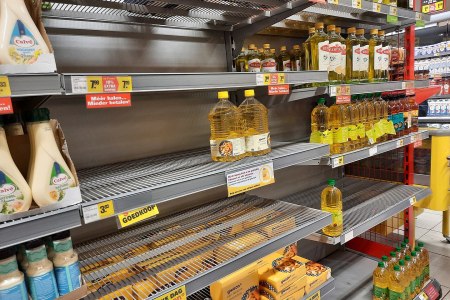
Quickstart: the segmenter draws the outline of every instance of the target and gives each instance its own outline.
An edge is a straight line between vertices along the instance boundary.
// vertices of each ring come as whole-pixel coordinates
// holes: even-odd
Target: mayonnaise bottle
[[[67,189],[76,186],[75,180],[57,145],[50,122],[49,110],[45,108],[40,108],[32,111],[26,115],[28,133],[30,137],[31,149],[29,174],[28,178],[34,201],[41,207],[56,203],[63,200]]]
[[[12,214],[29,210],[32,200],[32,196],[30,188],[14,162],[7,143],[5,131],[3,128],[3,118],[0,117],[0,214]]]
[[[48,261],[46,249],[42,240],[34,240],[26,243],[26,254],[29,264],[26,270],[28,287],[32,300],[52,300],[59,297],[52,262]]]
[[[0,64],[31,64],[35,63],[40,55],[50,52],[43,38],[31,17],[23,0],[0,0]]]
[[[7,136],[17,136],[24,135],[24,131],[20,116],[19,114],[7,114],[9,115],[4,115],[4,129],[6,133]]]
[[[54,252],[53,257],[53,262],[55,273],[59,294],[64,295],[73,291],[81,287],[81,275],[78,260],[78,256],[72,247],[72,242],[69,231],[65,231],[52,236],[53,242],[53,248]]]
[[[18,270],[18,265],[16,259],[15,252],[13,248],[9,248],[0,250],[0,300],[8,300],[12,299],[17,300],[28,300],[28,296],[25,282],[24,278],[24,274]]]

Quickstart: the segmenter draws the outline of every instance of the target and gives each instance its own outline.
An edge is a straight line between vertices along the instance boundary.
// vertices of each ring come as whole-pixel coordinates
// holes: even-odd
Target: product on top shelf
[[[350,121],[348,113],[344,104],[337,104],[334,96],[333,98],[334,104],[330,106],[329,111],[329,127],[331,128],[333,135],[333,143],[330,147],[331,154],[336,154],[343,153],[349,151],[348,130],[348,125]]]
[[[380,80],[383,81],[387,81],[388,79],[388,74],[390,59],[390,45],[388,41],[386,40],[384,31],[381,30],[377,32],[382,45],[382,60],[381,67]]]
[[[242,48],[240,53],[237,57],[235,63],[237,72],[248,72],[248,67],[246,55],[245,50],[245,48]]]
[[[31,150],[30,164],[28,181],[31,189],[34,201],[41,207],[60,202],[65,196],[68,189],[77,185],[74,176],[70,170],[61,153],[56,142],[50,122],[49,110],[45,108],[40,108],[32,111],[27,115],[27,127],[30,138]]]
[[[359,81],[360,55],[360,44],[358,39],[356,36],[356,29],[353,27],[347,29],[348,35],[346,41],[346,70],[345,79],[346,83],[358,82]]]
[[[335,29],[335,25],[328,25],[327,30],[329,43],[328,50],[328,57],[329,61],[328,70],[328,79],[331,84],[335,84],[340,82],[342,72],[341,67],[342,69],[341,62],[341,52],[342,52],[340,39],[338,35],[336,34]]]
[[[341,29],[340,27],[336,27],[336,34],[338,35],[341,49],[341,53],[340,58],[341,56],[340,68],[338,71],[338,77],[340,82],[345,82],[346,70],[347,70],[346,65],[346,54],[347,56],[346,49],[346,41],[341,35]]]
[[[311,70],[328,71],[329,63],[329,39],[328,35],[324,31],[324,23],[316,23],[315,27],[316,31],[314,35],[310,38],[311,52]]]
[[[396,300],[401,300],[406,299],[405,296],[405,290],[408,284],[406,282],[401,272],[400,267],[399,265],[395,265],[390,273],[389,280],[389,299]]]
[[[28,289],[33,300],[48,299],[56,299],[59,295],[52,262],[48,261],[46,249],[42,241],[43,240],[32,240],[34,241],[27,242],[25,246],[27,259],[29,264],[26,270]]]
[[[302,54],[301,50],[300,45],[294,45],[293,48],[291,59],[291,67],[293,71],[301,71],[304,66],[302,63]]]
[[[255,93],[254,90],[245,90],[245,96],[246,98],[239,107],[239,111],[243,121],[243,127],[245,138],[247,156],[257,156],[266,154],[271,152],[270,137],[268,117],[268,109],[254,97]]]
[[[369,42],[364,36],[364,29],[357,29],[356,32],[356,36],[358,40],[359,44],[360,55],[359,70],[359,82],[367,82],[368,80],[369,64]]]
[[[1,0],[0,5],[0,64],[10,64],[14,65],[21,64],[32,64],[36,62],[41,55],[50,52],[48,47],[39,30],[32,19],[23,0]]]
[[[263,57],[261,60],[261,71],[264,72],[273,72],[277,71],[277,65],[276,58],[275,54],[271,51],[270,46],[270,44],[264,44],[263,47],[264,51],[263,53]]]
[[[311,133],[310,142],[312,143],[333,144],[333,136],[329,122],[329,110],[327,106],[325,106],[325,98],[320,98],[317,106],[313,110],[311,114]]]
[[[388,299],[389,274],[388,270],[383,262],[379,262],[378,267],[374,270],[373,275],[373,300],[384,300]]]
[[[343,207],[342,202],[342,194],[340,190],[335,186],[335,180],[330,179],[327,181],[328,185],[322,192],[321,195],[321,209],[332,214],[332,224],[327,226],[322,229],[323,233],[330,236],[341,236],[343,229],[343,215],[342,211]]]
[[[285,46],[281,46],[280,51],[280,53],[278,57],[278,70],[281,71],[290,71],[292,70],[291,57]]]
[[[227,91],[220,91],[218,95],[219,102],[212,108],[208,116],[210,123],[211,134],[210,143],[212,160],[217,161],[235,161],[245,157],[245,139],[241,124],[242,124],[242,117],[237,107],[229,101],[229,96]]]
[[[256,46],[254,44],[250,44],[248,48],[248,52],[246,58],[247,63],[248,67],[248,72],[260,72],[261,70],[261,59]]]
[[[370,29],[369,50],[369,67],[368,78],[369,82],[380,81],[381,75],[380,76],[381,71],[382,55],[382,43],[378,36],[378,29]]]
[[[304,70],[314,70],[312,64],[312,57],[311,40],[315,34],[316,30],[313,26],[312,28],[309,28],[308,33],[309,31],[309,35],[305,42],[303,44],[303,57],[304,55],[303,66]]]
[[[15,250],[12,248],[8,248],[0,250],[0,299],[5,300],[11,299],[18,300],[29,300],[27,290],[24,278],[24,274],[18,270],[18,265],[16,259]]]
[[[0,214],[12,214],[29,210],[32,200],[32,193],[28,184],[14,162],[7,143],[5,131],[3,128],[3,119],[0,115],[0,203],[1,207]]]

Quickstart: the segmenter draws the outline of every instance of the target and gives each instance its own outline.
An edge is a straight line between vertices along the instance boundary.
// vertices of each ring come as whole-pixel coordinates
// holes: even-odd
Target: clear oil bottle
[[[335,185],[335,180],[330,179],[327,181],[328,185],[322,192],[321,195],[321,209],[332,214],[332,224],[327,226],[322,229],[323,233],[330,236],[341,236],[343,229],[343,215],[342,211],[343,207],[342,202],[342,196],[341,192]]]
[[[384,263],[379,261],[378,266],[374,271],[373,274],[373,300],[386,300],[388,296],[389,275]]]
[[[329,61],[329,39],[328,35],[324,31],[324,24],[320,22],[315,25],[316,32],[313,36],[310,41],[311,47],[311,62],[312,70],[328,71]]]
[[[359,82],[360,54],[360,43],[358,39],[355,34],[357,30],[353,27],[347,29],[348,36],[346,40],[346,75],[345,79],[346,83],[355,83]]]
[[[303,65],[304,70],[313,70],[312,67],[312,59],[311,40],[314,35],[316,31],[314,27],[310,28],[309,27],[308,33],[309,31],[309,35],[307,39],[303,44],[303,59],[304,57]]]
[[[341,57],[340,68],[338,71],[339,80],[342,84],[343,83],[345,82],[346,70],[346,54],[347,56],[346,49],[346,41],[341,35],[341,29],[340,27],[336,27],[336,34],[338,35],[340,43],[341,43]]]
[[[329,62],[328,69],[328,79],[331,84],[335,84],[340,83],[341,79],[341,72],[342,74],[341,67],[341,44],[339,36],[335,33],[335,25],[328,25],[327,30],[329,43],[328,50],[328,57]]]
[[[329,108],[329,121],[330,127],[332,131],[333,137],[333,143],[330,147],[331,154],[338,154],[346,152],[349,148],[348,135],[348,128],[346,125],[348,122],[348,114],[345,105],[335,103],[336,99],[337,98],[333,97],[334,104]]]
[[[368,82],[369,62],[369,42],[364,36],[364,29],[357,29],[356,31],[356,35],[358,39],[360,47],[360,58],[359,77],[359,82]]]

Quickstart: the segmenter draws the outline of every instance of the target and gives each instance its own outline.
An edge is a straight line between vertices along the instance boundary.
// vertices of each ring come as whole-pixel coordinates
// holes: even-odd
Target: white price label
[[[339,167],[344,165],[344,157],[342,156],[335,158],[332,159],[332,168],[334,168]]]
[[[87,94],[88,92],[88,88],[87,77],[85,76],[73,76],[71,77],[72,93],[77,94]]]
[[[374,147],[369,148],[369,156],[372,156],[377,154],[377,146],[372,146]]]
[[[417,136],[413,135],[411,137],[411,143],[414,143],[416,141],[416,137]]]
[[[404,146],[404,141],[402,138],[400,141],[399,139],[396,143],[396,148],[399,148]]]
[[[388,13],[392,16],[396,16],[398,15],[398,11],[397,7],[393,6],[390,6],[390,13]]]
[[[271,184],[275,182],[273,163],[272,161],[261,165],[252,167],[242,170],[234,172],[227,172],[226,175],[228,194],[229,197],[239,194],[261,187]]]
[[[257,86],[264,85],[264,74],[256,74],[256,84]]]
[[[414,196],[410,198],[410,205],[412,205],[416,203],[417,201],[416,197]]]
[[[402,82],[401,85],[402,83],[402,90],[405,89],[406,89],[406,82]]]
[[[326,1],[330,4],[338,5],[339,4],[339,0],[328,0]]]
[[[352,0],[352,7],[355,8],[360,8],[358,9],[362,8],[362,0]]]
[[[378,13],[381,12],[381,4],[379,3],[373,3],[373,11]]]
[[[422,292],[418,294],[418,298],[421,300],[429,300],[428,296],[424,293],[426,292]]]
[[[351,231],[349,232],[344,235],[344,243],[345,243],[349,241],[354,238],[353,231]]]
[[[100,220],[99,210],[98,209],[97,205],[94,205],[85,207],[82,208],[83,214],[83,216],[85,224],[91,223],[96,221]]]
[[[416,20],[423,20],[423,16],[422,13],[416,12],[415,17]]]
[[[332,97],[336,96],[337,92],[337,86],[330,86],[329,89],[329,95]]]

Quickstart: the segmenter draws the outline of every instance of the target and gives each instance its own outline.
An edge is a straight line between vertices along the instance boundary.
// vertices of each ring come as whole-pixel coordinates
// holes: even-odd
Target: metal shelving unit
[[[450,116],[432,116],[428,117],[419,117],[419,122],[422,123],[450,123]]]
[[[88,285],[92,284],[91,293],[86,299],[96,299],[101,296],[130,285],[135,285],[144,279],[148,282],[148,289],[142,288],[149,300],[184,285],[188,295],[192,294],[203,289],[219,279],[265,256],[301,239],[331,223],[331,215],[321,211],[279,201],[250,196],[241,195],[217,201],[211,204],[188,210],[164,218],[150,224],[127,230],[76,246],[79,257],[80,266]],[[175,270],[181,270],[177,279],[171,278],[170,274],[177,274]],[[240,243],[236,251],[231,250],[238,239]],[[276,223],[278,229],[266,231]]]
[[[9,80],[11,91],[11,97],[39,96],[44,95],[61,95],[61,86],[60,82],[59,75],[55,73],[50,73],[48,74],[15,74],[7,75]]]
[[[450,55],[450,52],[440,52],[438,53],[426,55],[417,56],[415,57],[416,61],[418,59],[437,58]]]
[[[122,163],[82,170],[78,172],[81,184],[81,191],[83,199],[83,210],[107,200],[114,200],[115,214],[124,212],[144,206],[187,195],[226,185],[226,172],[242,170],[256,165],[273,161],[274,169],[277,170],[302,163],[329,154],[329,145],[317,144],[297,143],[276,147],[270,154],[260,157],[249,157],[237,162],[225,163],[212,162],[209,151],[205,150],[191,151],[187,153],[181,153]]]
[[[447,94],[443,95],[436,95],[429,98],[430,99],[450,99],[450,94]]]
[[[430,189],[421,187],[409,186],[382,181],[371,180],[359,178],[347,177],[337,181],[336,186],[342,191],[343,199],[343,210],[344,224],[343,233],[337,237],[330,237],[320,233],[316,233],[308,237],[308,239],[330,244],[343,244],[366,231],[409,207],[414,203],[419,201],[431,194]],[[284,201],[314,208],[320,208],[320,194],[324,187],[323,185],[288,196],[282,199]]]

